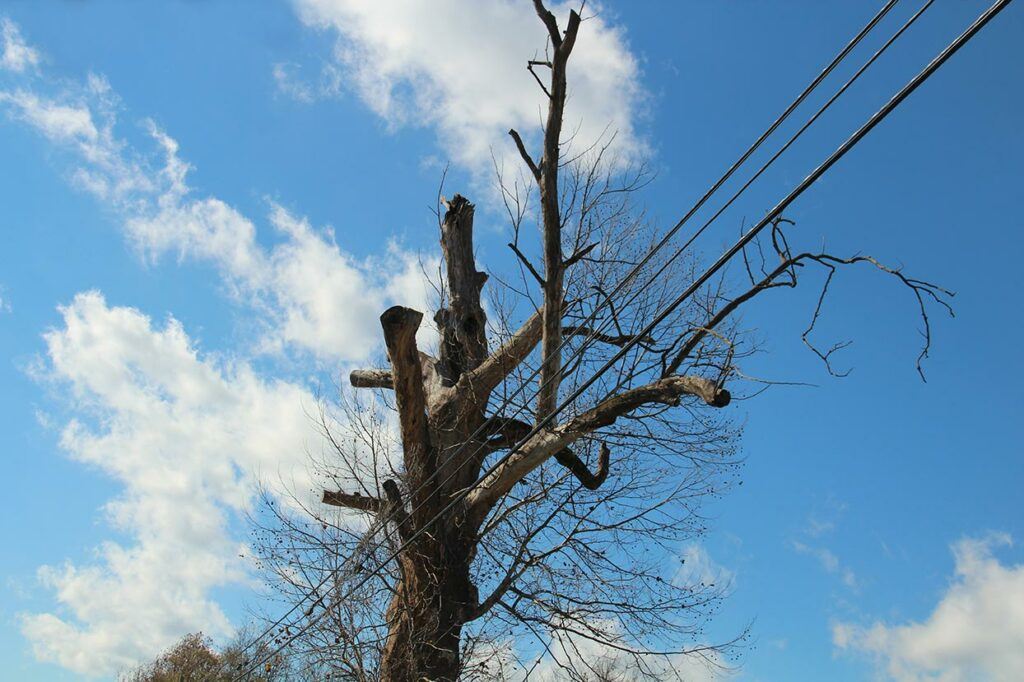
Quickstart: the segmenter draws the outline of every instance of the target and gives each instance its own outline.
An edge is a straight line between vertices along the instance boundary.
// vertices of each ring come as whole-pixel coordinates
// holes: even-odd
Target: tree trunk
[[[406,308],[394,307],[381,317],[392,368],[390,376],[399,414],[410,507],[408,528],[417,538],[400,555],[400,577],[388,610],[389,633],[382,655],[379,678],[385,682],[455,682],[459,677],[461,628],[476,607],[478,595],[469,573],[476,542],[470,527],[455,525],[448,517],[433,521],[453,492],[476,480],[480,456],[475,456],[471,436],[482,423],[489,391],[473,400],[474,393],[452,389],[464,374],[475,369],[487,358],[486,317],[479,298],[487,275],[476,270],[473,249],[473,204],[455,194],[443,219],[441,241],[445,259],[448,306],[440,308],[435,317],[441,337],[439,358],[435,360],[417,351],[415,337],[421,314]],[[384,374],[362,373],[357,377],[363,385],[382,385],[388,377]]]
[[[438,541],[424,534],[424,542],[417,542],[403,553],[400,562],[401,577],[388,610],[389,633],[381,658],[380,677],[381,682],[456,682],[461,669],[460,650],[461,629],[477,600],[476,590],[469,577],[471,550],[467,543],[460,540]]]

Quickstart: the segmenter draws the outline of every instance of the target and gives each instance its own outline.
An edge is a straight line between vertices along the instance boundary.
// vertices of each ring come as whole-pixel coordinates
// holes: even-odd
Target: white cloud
[[[811,546],[799,541],[793,541],[792,546],[795,551],[801,554],[812,556],[817,559],[822,568],[828,573],[839,577],[843,584],[850,589],[856,589],[858,585],[858,580],[854,571],[842,563],[836,554],[827,548],[818,546]]]
[[[955,558],[955,577],[931,614],[923,621],[893,625],[877,622],[867,627],[840,621],[833,625],[833,642],[839,649],[869,655],[878,663],[880,671],[889,678],[901,682],[1013,682],[1024,679],[1024,564],[1006,565],[993,555],[995,547],[1011,545],[1011,538],[1005,534],[992,534],[978,539],[963,539],[951,547]]]
[[[337,66],[331,63],[323,64],[318,80],[314,81],[302,77],[300,65],[289,62],[281,62],[273,64],[271,73],[278,92],[283,95],[300,103],[309,104],[318,100],[339,96],[341,89],[341,73]]]
[[[701,651],[695,648],[690,654],[646,655],[638,658],[621,649],[607,646],[587,637],[569,632],[564,632],[547,642],[542,654],[538,656],[517,649],[517,642],[509,638],[494,642],[477,642],[467,662],[467,668],[476,671],[475,679],[500,679],[512,682],[560,682],[564,680],[628,680],[651,679],[693,682],[723,682],[735,678],[735,669],[729,668],[722,655],[713,650]],[[590,621],[605,633],[614,636],[622,630],[610,621]],[[624,639],[621,644],[629,646]]]
[[[673,582],[678,585],[684,586],[701,584],[726,589],[734,583],[735,573],[731,570],[717,563],[710,555],[702,545],[695,543],[691,543],[686,545],[680,553],[681,566],[674,577]]]
[[[53,143],[72,152],[81,162],[72,173],[72,182],[124,210],[141,210],[141,200],[157,189],[142,163],[126,151],[123,144],[114,137],[115,111],[119,103],[105,79],[91,74],[84,85],[63,91],[59,97],[50,98],[28,89],[21,88],[0,92],[0,105],[4,105],[10,116],[29,125]]]
[[[104,78],[91,75],[86,85],[76,91],[64,88],[60,95],[49,97],[28,90],[0,91],[0,101],[14,118],[24,122],[78,158],[71,179],[120,213],[127,238],[146,257],[154,260],[168,254],[211,263],[218,268],[232,292],[267,319],[258,347],[264,350],[302,349],[330,362],[364,361],[379,349],[379,313],[395,302],[427,311],[430,289],[423,272],[436,272],[437,257],[429,258],[422,270],[415,256],[394,245],[380,258],[357,259],[338,246],[331,228],[319,230],[275,203],[270,205],[268,223],[285,239],[271,248],[261,245],[254,222],[218,197],[200,197],[186,180],[190,166],[180,158],[177,142],[149,120],[145,127],[162,153],[158,162],[131,148],[115,136],[117,100]],[[420,340],[429,345],[433,336],[426,326]]]
[[[82,674],[103,675],[154,654],[182,634],[199,629],[215,636],[230,633],[231,625],[209,593],[214,588],[245,579],[245,569],[238,557],[245,549],[229,535],[229,514],[246,509],[254,490],[254,477],[262,471],[303,476],[306,448],[316,448],[318,438],[303,410],[316,400],[306,389],[285,382],[260,379],[247,365],[202,358],[179,323],[172,318],[160,329],[136,309],[109,306],[99,293],[82,293],[61,310],[63,326],[46,334],[47,378],[67,388],[81,418],[72,419],[61,431],[61,445],[73,458],[110,476],[124,486],[121,494],[104,507],[109,522],[132,538],[130,547],[110,541],[98,548],[96,565],[43,567],[39,576],[57,594],[58,612],[24,615],[22,625],[38,656]]]
[[[512,154],[506,131],[513,126],[530,139],[541,125],[545,97],[525,68],[527,59],[543,55],[546,31],[529,4],[507,0],[438,0],[428,3],[411,0],[294,0],[301,20],[310,26],[337,32],[338,40],[334,56],[347,85],[376,113],[392,126],[434,126],[443,150],[453,162],[480,173],[491,169],[491,149],[499,159]],[[646,150],[636,125],[644,94],[639,84],[639,67],[622,30],[607,22],[607,11],[590,2],[569,66],[570,83],[564,135],[578,133],[576,144],[580,148],[597,141],[608,130],[617,132],[616,149],[625,156]],[[550,5],[564,28],[570,7],[578,9],[578,1]]]
[[[622,650],[606,646],[583,636],[568,634],[549,644],[549,651],[532,671],[527,679],[543,682],[557,682],[568,678],[565,672],[566,667],[579,671],[603,671],[609,674],[608,679],[639,679],[684,680],[688,682],[711,682],[728,679],[733,676],[718,654],[712,651],[689,654],[677,654],[666,656],[647,656],[643,658],[644,675],[638,670],[635,658]],[[614,632],[616,628],[607,624],[603,629]]]
[[[0,22],[0,68],[19,73],[36,67],[40,59],[38,51],[25,42],[18,26],[7,17],[1,17]]]
[[[60,392],[76,415],[61,429],[61,446],[77,460],[103,472],[121,484],[121,494],[105,506],[106,517],[131,540],[103,543],[93,564],[43,567],[39,577],[55,593],[57,609],[23,616],[22,626],[38,657],[84,674],[106,674],[156,653],[185,632],[199,630],[218,636],[232,627],[211,594],[213,589],[247,579],[238,555],[246,550],[230,531],[229,520],[251,502],[257,471],[303,478],[307,444],[318,439],[304,411],[315,401],[305,387],[259,377],[249,364],[230,355],[201,357],[180,324],[172,319],[159,329],[139,310],[111,306],[96,292],[80,295],[62,309],[63,327],[45,335],[49,359],[40,376],[71,389]],[[318,229],[278,204],[270,204],[267,222],[279,238],[272,247],[261,244],[255,223],[222,199],[198,194],[188,183],[189,166],[180,156],[177,142],[150,121],[144,125],[160,153],[156,156],[132,147],[115,133],[121,104],[103,77],[91,76],[80,85],[35,74],[20,86],[0,91],[0,110],[35,130],[72,159],[71,180],[118,216],[128,240],[146,260],[174,256],[215,266],[232,295],[263,323],[253,349],[276,352],[301,351],[333,364],[362,361],[379,350],[379,314],[393,302],[426,309],[429,291],[416,256],[394,245],[378,258],[357,259],[337,244],[331,229]],[[435,272],[436,259],[423,268]]]

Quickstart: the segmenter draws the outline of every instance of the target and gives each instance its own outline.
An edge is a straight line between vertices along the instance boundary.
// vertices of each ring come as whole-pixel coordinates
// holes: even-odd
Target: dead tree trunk
[[[487,276],[476,270],[473,249],[473,205],[458,194],[449,202],[442,226],[441,246],[445,257],[448,304],[434,315],[440,334],[440,356],[437,360],[417,351],[415,337],[422,315],[402,306],[389,309],[380,317],[392,370],[353,372],[352,384],[394,388],[401,429],[409,513],[394,484],[388,508],[400,514],[399,535],[404,540],[425,529],[400,555],[400,579],[388,610],[389,634],[382,654],[381,679],[390,682],[457,679],[460,668],[459,651],[462,627],[477,606],[477,595],[469,574],[474,551],[474,528],[444,521],[428,526],[431,519],[450,501],[451,495],[476,479],[480,464],[461,460],[475,452],[469,437],[481,427],[490,390],[466,390],[467,378],[487,360],[486,317],[479,298]]]
[[[563,504],[571,506],[579,486],[594,491],[615,475],[615,447],[634,451],[653,440],[648,424],[669,424],[668,409],[677,406],[723,408],[731,401],[723,382],[734,373],[734,344],[718,329],[736,309],[764,291],[796,284],[797,268],[813,262],[834,272],[835,266],[868,261],[912,288],[923,311],[926,298],[942,302],[943,291],[885,268],[869,258],[838,259],[826,254],[791,254],[779,224],[774,225],[770,243],[781,263],[757,281],[743,253],[752,288],[730,300],[718,292],[658,333],[658,340],[631,336],[620,328],[618,301],[608,301],[616,335],[572,324],[565,292],[575,267],[593,267],[595,244],[577,234],[573,252],[563,258],[566,211],[560,198],[561,132],[566,96],[566,69],[582,19],[571,10],[564,33],[540,0],[533,4],[548,33],[550,59],[529,61],[530,70],[549,69],[548,85],[536,77],[549,101],[540,162],[535,162],[517,131],[509,132],[539,191],[543,274],[512,244],[543,293],[542,305],[497,348],[489,349],[481,293],[488,276],[476,269],[473,248],[473,204],[457,194],[447,204],[441,231],[447,301],[434,317],[440,334],[438,358],[419,351],[415,338],[423,313],[396,305],[380,317],[391,368],[357,370],[350,375],[352,387],[392,390],[398,413],[404,469],[402,481],[386,480],[377,497],[325,490],[322,502],[386,518],[403,546],[387,612],[387,638],[380,655],[380,679],[386,682],[455,682],[462,669],[460,646],[465,626],[498,606],[514,615],[520,603],[535,609],[521,619],[534,634],[536,627],[575,633],[609,645],[618,635],[589,620],[604,614],[633,616],[656,637],[677,625],[668,614],[706,604],[686,591],[677,592],[650,567],[647,573],[624,569],[611,581],[592,576],[620,568],[587,534],[534,554],[530,544],[564,508],[560,501],[528,530],[519,530],[504,566],[495,558],[485,597],[473,582],[473,562],[491,548],[480,540],[501,520],[530,503],[539,504],[560,484],[543,483],[537,496],[511,499],[514,487],[552,459],[561,479],[578,483]],[[590,408],[548,420],[558,404],[560,382],[581,366],[579,359],[563,352],[563,339],[589,335],[592,344],[621,347],[639,341],[643,350],[601,394],[588,396]],[[522,420],[487,411],[493,392],[535,352],[540,384],[530,417]],[[653,520],[641,513],[604,527],[618,533],[636,520],[641,533],[672,535],[676,521],[664,508],[673,496],[690,497],[689,485],[704,486],[706,476],[676,485],[661,502],[641,501],[669,520]],[[585,212],[600,201],[592,172],[585,180],[581,202],[569,201],[579,226],[617,218],[616,211],[593,219]],[[635,466],[609,496],[656,489],[663,476],[650,466],[650,483],[629,483],[649,474]],[[679,430],[661,441],[663,447],[685,449],[692,438],[714,439],[713,427],[703,422],[693,435]],[[651,305],[636,308],[635,316],[648,319],[658,304],[657,287],[671,286],[671,278],[642,285]],[[590,522],[595,503],[569,513],[569,536]],[[607,439],[618,420],[641,423],[631,441]],[[562,573],[545,562],[571,543],[574,566]],[[530,437],[481,479],[486,457],[508,449]],[[545,575],[535,590],[518,589],[517,582],[534,569]],[[580,602],[572,581],[591,580],[594,601]],[[641,580],[658,597],[637,605],[633,585]],[[600,244],[607,263],[631,262],[611,258],[609,244]],[[595,471],[578,452],[587,446]]]

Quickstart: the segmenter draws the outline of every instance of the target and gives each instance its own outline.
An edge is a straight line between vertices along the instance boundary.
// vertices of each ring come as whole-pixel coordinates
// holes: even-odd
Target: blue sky
[[[243,621],[251,589],[237,555],[246,531],[238,519],[253,492],[245,471],[296,466],[311,438],[302,408],[326,379],[378,353],[375,315],[392,303],[425,304],[418,262],[436,257],[432,204],[444,165],[451,163],[447,186],[477,200],[479,260],[493,270],[511,267],[502,223],[488,186],[492,147],[500,160],[511,152],[502,132],[534,123],[535,92],[522,64],[545,38],[527,3],[358,3],[342,0],[282,2],[4,3],[0,85],[0,447],[7,467],[0,594],[0,654],[15,679],[62,680],[98,675],[191,629],[223,634]],[[713,531],[701,545],[679,549],[734,578],[735,591],[712,630],[725,638],[752,621],[755,643],[742,657],[743,680],[1018,679],[1024,674],[1024,554],[1012,541],[1024,538],[1021,392],[1024,369],[1013,348],[1023,325],[1018,271],[1022,221],[1016,202],[1024,175],[1021,119],[1024,12],[1012,5],[788,211],[801,243],[870,254],[956,291],[954,320],[932,313],[934,341],[923,384],[913,368],[921,339],[913,299],[871,271],[842,272],[819,330],[824,337],[855,340],[837,361],[851,376],[834,380],[799,340],[817,293],[813,287],[766,298],[744,316],[767,349],[747,369],[753,375],[814,386],[779,386],[731,408],[744,425],[745,482],[712,507]],[[644,197],[654,218],[671,225],[875,11],[874,2],[619,3],[608,0],[582,33],[580,70],[591,64],[571,103],[586,136],[613,124],[623,152],[648,155],[659,176]],[[938,3],[820,123],[723,217],[699,247],[712,255],[787,191],[986,6],[967,0]],[[877,45],[916,8],[902,1],[868,43]],[[869,53],[861,49],[841,72],[848,75]]]

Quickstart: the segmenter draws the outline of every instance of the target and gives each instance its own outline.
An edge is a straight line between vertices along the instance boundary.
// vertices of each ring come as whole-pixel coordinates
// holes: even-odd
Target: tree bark
[[[437,311],[435,320],[441,333],[439,368],[448,385],[453,385],[463,373],[478,366],[487,356],[486,317],[480,302],[481,291],[488,275],[476,270],[473,248],[473,227],[474,205],[457,193],[449,202],[441,227],[441,244],[445,262],[449,305]]]
[[[462,391],[458,388],[487,360],[486,375],[497,374],[494,358],[488,358],[485,315],[479,297],[488,275],[476,270],[473,249],[473,204],[457,194],[449,203],[442,225],[441,243],[445,259],[448,304],[434,315],[441,336],[438,360],[416,351],[415,334],[421,315],[406,308],[392,308],[382,318],[392,371],[373,370],[352,372],[353,386],[383,387],[389,377],[395,391],[412,510],[408,513],[391,503],[404,517],[408,534],[422,531],[399,556],[400,578],[388,610],[389,635],[382,654],[380,676],[383,682],[455,682],[459,675],[461,629],[477,605],[477,592],[469,573],[476,543],[469,528],[456,526],[444,518],[431,523],[452,492],[476,480],[480,463],[465,461],[478,455],[470,436],[482,423],[490,389]]]
[[[401,577],[388,610],[389,634],[383,650],[380,668],[380,682],[456,682],[461,671],[460,646],[462,627],[476,606],[477,592],[469,577],[470,545],[460,541],[446,542],[430,538],[422,542],[417,542],[400,558]]]

